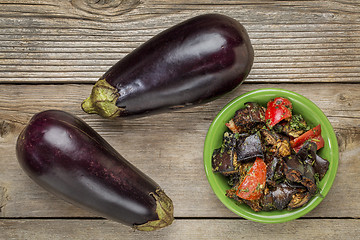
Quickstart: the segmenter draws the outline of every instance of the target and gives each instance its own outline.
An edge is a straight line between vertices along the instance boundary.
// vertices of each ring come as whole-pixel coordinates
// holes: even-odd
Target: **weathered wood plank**
[[[247,82],[359,82],[360,76],[359,46],[360,28],[360,6],[354,1],[324,1],[314,5],[312,1],[230,1],[159,1],[140,1],[136,0],[122,1],[86,1],[82,0],[64,1],[13,1],[1,0],[0,5],[0,83],[28,82],[33,83],[53,82],[58,83],[73,83],[94,82],[113,64],[151,37],[163,30],[185,19],[204,13],[214,12],[226,14],[242,22],[248,31],[253,43],[256,55],[253,69],[248,78]]]
[[[202,106],[136,119],[128,119],[106,120],[94,115],[86,115],[80,108],[80,103],[90,92],[92,85],[70,85],[9,85],[3,84],[0,88],[0,179],[2,206],[0,216],[5,217],[74,217],[95,216],[52,196],[33,183],[18,166],[15,154],[15,144],[17,136],[33,114],[46,109],[61,109],[79,116],[97,131],[126,158],[160,184],[174,201],[176,217],[235,217],[232,213],[223,206],[213,193],[205,177],[202,160],[203,144],[208,127],[219,110],[231,99],[250,90],[265,87],[279,87],[297,92],[309,98],[320,107],[328,117],[334,128],[338,138],[340,149],[340,159],[338,173],[333,187],[328,195],[316,209],[307,215],[307,217],[360,217],[359,186],[360,169],[358,163],[360,159],[360,127],[360,88],[357,84],[244,84],[233,92],[217,100]]]
[[[59,1],[39,0],[0,0],[0,239],[230,239],[302,239],[306,237],[320,239],[357,239],[360,233],[360,189],[358,184],[360,180],[360,79],[360,4],[355,0],[297,1],[249,0],[221,1],[215,0],[125,0],[98,1],[84,0]],[[205,177],[202,160],[203,144],[208,127],[218,111],[231,99],[247,91],[263,87],[279,87],[295,91],[309,98],[321,108],[328,117],[334,128],[339,142],[340,156],[339,169],[333,186],[328,195],[318,207],[301,219],[282,224],[266,225],[245,220],[233,214],[223,206],[213,193]],[[247,28],[255,50],[255,61],[251,72],[245,84],[227,96],[202,106],[136,119],[119,119],[112,121],[83,113],[80,108],[80,103],[90,92],[93,83],[113,64],[154,35],[183,20],[200,14],[212,12],[226,14],[240,21]],[[174,201],[176,220],[172,226],[153,233],[135,232],[126,226],[99,218],[94,214],[71,205],[51,195],[38,186],[20,169],[15,156],[16,138],[33,114],[46,109],[61,109],[77,115],[86,121],[126,158],[160,184]],[[306,84],[287,84],[283,83],[310,83]],[[49,83],[62,83],[55,86]]]
[[[43,240],[52,239],[56,240],[65,239],[74,239],[75,235],[77,240],[86,239],[94,239],[98,240],[105,239],[181,239],[187,240],[192,239],[200,240],[223,239],[267,239],[271,240],[286,239],[291,239],[298,240],[306,238],[323,240],[332,239],[358,239],[360,232],[360,223],[358,219],[335,220],[324,219],[316,220],[297,220],[283,224],[267,225],[252,222],[245,220],[230,219],[228,220],[177,220],[169,227],[153,232],[144,232],[134,231],[130,228],[117,223],[104,220],[15,220],[0,220],[0,238],[10,240],[26,239],[29,240]]]

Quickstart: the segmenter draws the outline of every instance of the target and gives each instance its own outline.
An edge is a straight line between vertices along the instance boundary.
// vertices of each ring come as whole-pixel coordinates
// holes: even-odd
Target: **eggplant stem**
[[[96,82],[93,88],[91,94],[81,105],[82,109],[87,113],[92,114],[98,114],[103,117],[108,118],[114,118],[121,115],[121,111],[125,110],[116,106],[116,101],[120,95],[117,89],[109,84],[105,79],[101,79]]]
[[[133,227],[138,230],[143,231],[154,231],[172,224],[172,223],[174,219],[173,213],[174,215],[174,210],[172,200],[165,194],[163,190],[159,189],[158,189],[153,193],[149,193],[155,198],[156,202],[156,212],[158,216],[159,220],[152,220],[140,225],[134,225]]]

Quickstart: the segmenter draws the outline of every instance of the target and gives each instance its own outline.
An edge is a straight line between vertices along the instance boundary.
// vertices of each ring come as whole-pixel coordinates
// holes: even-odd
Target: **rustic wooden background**
[[[263,0],[227,1],[203,0],[37,0],[0,0],[0,239],[264,239],[302,239],[306,238],[329,239],[359,239],[360,231],[360,69],[360,3],[356,0],[322,1],[285,1]],[[320,107],[332,123],[338,139],[340,152],[339,168],[333,187],[321,204],[310,213],[301,218],[288,223],[269,225],[252,222],[237,216],[224,207],[212,191],[206,179],[202,162],[203,144],[208,127],[219,110],[231,99],[245,92],[262,87],[278,87],[298,92],[311,100]],[[247,28],[255,50],[255,60],[253,68],[246,82],[234,92],[203,106],[133,120],[123,119],[112,121],[83,113],[80,108],[81,101],[87,97],[95,81],[113,64],[144,42],[161,31],[186,19],[205,13],[223,13],[238,20]],[[105,219],[71,205],[49,194],[34,183],[19,167],[15,154],[15,143],[18,135],[30,118],[36,113],[48,109],[62,109],[80,117],[96,130],[127,159],[159,183],[174,201],[176,221],[172,225],[159,231],[147,233],[134,231],[128,227]]]

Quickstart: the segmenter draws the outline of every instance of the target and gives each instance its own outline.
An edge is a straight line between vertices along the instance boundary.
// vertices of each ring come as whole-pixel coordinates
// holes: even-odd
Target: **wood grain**
[[[91,85],[2,85],[0,92],[0,120],[7,131],[3,130],[0,140],[0,149],[2,153],[0,164],[0,185],[7,189],[7,202],[3,207],[1,213],[2,217],[81,217],[94,215],[66,203],[52,196],[33,183],[23,172],[18,165],[15,154],[15,144],[16,138],[23,127],[35,113],[48,109],[61,109],[74,114],[82,118],[99,133],[126,158],[160,184],[174,201],[176,217],[231,217],[235,216],[221,204],[212,191],[205,177],[202,160],[202,149],[207,130],[212,120],[223,106],[234,97],[254,89],[265,87],[279,87],[297,92],[309,98],[322,109],[328,117],[334,128],[337,135],[340,147],[340,159],[338,173],[333,187],[328,195],[320,205],[306,217],[347,217],[358,218],[360,214],[360,204],[357,200],[359,192],[359,170],[358,163],[360,154],[358,146],[360,142],[359,122],[360,118],[360,89],[357,84],[331,84],[327,85],[319,84],[306,85],[290,84],[275,85],[265,84],[243,84],[240,88],[218,100],[205,105],[174,112],[161,114],[135,119],[127,119],[107,120],[95,115],[88,115],[82,112],[79,105],[84,98],[90,93]]]
[[[315,4],[311,1],[292,2],[272,1],[141,1],[134,0],[120,1],[90,1],[78,0],[64,1],[0,1],[1,8],[0,17],[0,82],[7,83],[31,82],[76,83],[94,82],[112,65],[145,41],[165,29],[193,16],[212,12],[226,14],[240,21],[247,28],[255,50],[255,62],[252,71],[247,82],[359,82],[360,56],[359,43],[360,31],[359,18],[360,6],[350,1],[325,1]]]
[[[57,240],[64,239],[74,239],[75,235],[77,240],[128,239],[176,239],[185,240],[194,239],[198,240],[239,239],[267,239],[271,240],[286,239],[303,240],[305,235],[307,239],[317,239],[321,240],[334,239],[357,239],[360,233],[359,226],[359,220],[353,219],[348,219],[340,222],[336,220],[327,219],[297,220],[288,223],[272,225],[267,225],[248,221],[235,219],[215,220],[207,219],[201,220],[183,219],[177,220],[170,226],[159,231],[153,232],[135,232],[131,228],[112,222],[104,220],[73,220],[69,219],[57,220],[38,220],[4,220],[0,221],[0,238],[9,240],[28,239],[46,240],[51,239]],[[321,225],[321,231],[318,230]]]
[[[359,237],[360,217],[359,187],[360,177],[360,4],[355,0],[293,1],[259,0],[93,0],[0,0],[0,239],[203,239],[301,239],[305,237],[320,239],[355,239]],[[210,123],[220,109],[233,98],[248,91],[263,87],[278,87],[298,92],[311,100],[321,108],[333,126],[339,143],[340,157],[338,171],[333,187],[319,206],[300,219],[285,224],[265,225],[242,219],[223,206],[212,191],[205,176],[202,159],[203,143]],[[231,93],[215,101],[202,106],[135,119],[106,120],[94,115],[86,115],[80,108],[81,101],[87,97],[94,82],[112,65],[149,39],[164,30],[186,19],[205,13],[218,13],[227,15],[240,21],[247,29],[255,50],[255,62],[246,83]],[[45,109],[61,109],[81,117],[127,159],[159,183],[174,201],[176,222],[169,227],[154,233],[135,232],[126,226],[105,220],[94,214],[71,205],[51,195],[35,184],[19,167],[15,154],[16,137],[34,114]]]

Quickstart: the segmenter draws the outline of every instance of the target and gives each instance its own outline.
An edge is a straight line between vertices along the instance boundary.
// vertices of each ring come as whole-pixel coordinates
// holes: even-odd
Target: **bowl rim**
[[[338,145],[336,135],[331,124],[326,116],[319,107],[310,100],[303,96],[295,92],[279,88],[259,88],[245,93],[235,98],[225,105],[216,116],[212,122],[207,132],[204,144],[203,159],[205,174],[210,185],[217,197],[226,207],[239,216],[256,222],[267,223],[279,223],[293,220],[303,216],[315,208],[323,199],[328,193],[334,181],[337,171],[339,158]],[[326,131],[325,147],[329,147],[329,151],[325,153],[330,155],[329,159],[330,163],[328,172],[320,182],[321,189],[319,194],[315,196],[304,206],[300,208],[292,210],[287,210],[264,212],[255,212],[248,207],[243,205],[239,205],[233,200],[225,196],[224,190],[217,179],[220,174],[212,171],[211,159],[212,153],[215,148],[213,147],[215,139],[212,136],[219,126],[219,124],[223,124],[229,120],[224,122],[223,115],[230,114],[229,111],[232,111],[232,117],[235,111],[241,107],[240,105],[260,97],[269,99],[281,96],[286,97],[293,103],[296,112],[296,105],[300,106],[311,114],[315,121],[320,123],[322,128],[322,135]]]

